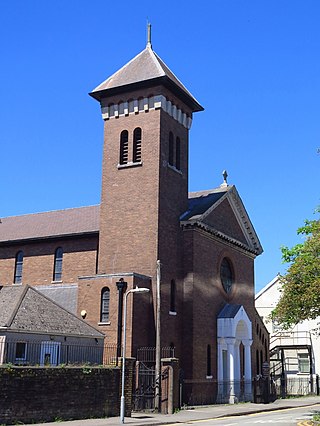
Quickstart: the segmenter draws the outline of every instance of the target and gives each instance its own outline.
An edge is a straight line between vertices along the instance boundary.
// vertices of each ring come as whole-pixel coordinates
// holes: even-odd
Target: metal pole
[[[129,290],[125,293],[124,308],[124,314],[123,321],[124,319],[123,328],[123,332],[122,355],[122,375],[121,388],[120,413],[120,421],[123,425],[124,422],[125,412],[125,394],[124,396],[125,390],[125,361],[126,339],[126,329],[127,307],[127,299],[129,294],[132,293],[145,293],[151,291],[147,288],[140,288],[136,287],[133,289]]]
[[[160,331],[161,331],[160,322],[161,313],[160,308],[161,308],[160,303],[160,293],[161,271],[161,265],[160,260],[157,260],[157,271],[156,294],[156,355],[155,378],[155,410],[160,410],[160,385],[161,387],[160,380],[161,356],[161,352]]]

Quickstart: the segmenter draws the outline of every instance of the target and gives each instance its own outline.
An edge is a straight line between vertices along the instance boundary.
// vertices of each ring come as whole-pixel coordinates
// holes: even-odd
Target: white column
[[[234,381],[235,374],[234,367],[234,357],[235,343],[236,339],[232,338],[227,338],[224,340],[226,340],[228,351],[228,365],[229,393],[229,403],[231,404],[235,403]]]
[[[223,340],[220,338],[218,338],[218,345],[217,349],[218,353],[217,352],[218,363],[217,368],[218,382],[222,382],[223,380],[223,358],[222,354]]]
[[[246,400],[251,400],[252,396],[252,372],[251,351],[251,347],[253,340],[251,339],[244,339],[242,340],[244,347],[244,357],[245,379],[245,396]]]
[[[240,366],[240,345],[241,341],[239,340],[235,340],[234,349],[234,393],[237,399],[238,400],[239,400],[240,392],[241,391],[240,386],[241,377]]]
[[[241,375],[240,370],[240,343],[242,343],[238,340],[235,341],[234,350],[234,380],[236,381],[240,381],[241,377],[239,376]]]

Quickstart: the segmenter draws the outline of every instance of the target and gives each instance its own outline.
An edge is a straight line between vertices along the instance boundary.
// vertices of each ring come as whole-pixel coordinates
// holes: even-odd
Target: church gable
[[[208,215],[203,217],[202,221],[206,224],[212,227],[218,231],[226,235],[243,243],[243,244],[247,244],[247,240],[242,230],[236,217],[235,216],[229,201],[226,197],[222,202],[217,205]]]
[[[220,187],[207,191],[201,191],[189,194],[188,210],[181,215],[180,220],[183,228],[198,227],[220,238],[245,249],[257,255],[261,254],[263,250],[243,203],[236,189],[233,185],[229,186],[225,181]]]

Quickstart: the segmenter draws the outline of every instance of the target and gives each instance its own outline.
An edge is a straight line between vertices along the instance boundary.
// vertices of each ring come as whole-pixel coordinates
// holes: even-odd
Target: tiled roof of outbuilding
[[[9,329],[30,332],[59,334],[77,336],[82,336],[102,338],[104,335],[81,319],[74,315],[31,287],[19,285],[20,286],[3,286],[0,290],[0,327],[5,327]]]
[[[7,217],[1,219],[0,226],[0,242],[7,242],[23,240],[46,238],[92,233],[99,231],[99,205],[92,206],[53,211],[26,215]]]

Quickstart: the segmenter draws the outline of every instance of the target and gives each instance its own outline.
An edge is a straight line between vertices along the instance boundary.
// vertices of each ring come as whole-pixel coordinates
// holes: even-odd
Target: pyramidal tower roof
[[[100,101],[102,98],[135,89],[151,87],[158,84],[162,84],[168,88],[190,107],[194,112],[203,110],[204,109],[162,60],[153,50],[150,41],[148,41],[146,48],[120,69],[94,89],[90,94],[94,98]]]

